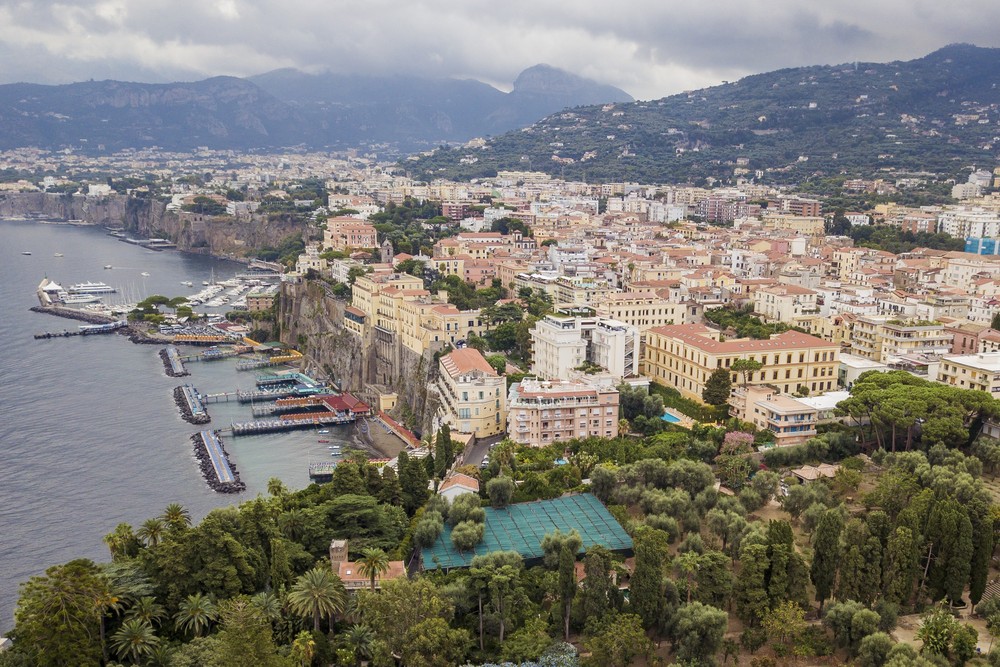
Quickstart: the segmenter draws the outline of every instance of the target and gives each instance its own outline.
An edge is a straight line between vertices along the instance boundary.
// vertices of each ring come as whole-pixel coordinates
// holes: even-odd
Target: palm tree
[[[307,631],[301,631],[296,637],[291,646],[291,657],[302,667],[307,667],[312,664],[312,660],[315,653],[315,642],[312,637],[312,634]]]
[[[151,649],[148,655],[146,662],[147,667],[170,667],[174,650],[167,644],[159,643]]]
[[[218,610],[212,597],[197,593],[189,596],[180,602],[178,611],[175,615],[175,628],[181,631],[190,631],[198,638],[218,617]]]
[[[362,550],[362,556],[357,562],[358,572],[363,576],[367,576],[370,581],[371,589],[374,593],[376,585],[376,579],[390,569],[389,558],[384,550],[376,548],[366,548]]]
[[[258,608],[269,622],[274,623],[281,620],[282,616],[282,602],[279,596],[272,592],[268,591],[263,591],[256,594],[251,598],[251,602]]]
[[[267,490],[268,494],[274,497],[279,498],[283,496],[288,492],[283,482],[278,477],[271,477],[267,483]]]
[[[145,520],[135,535],[144,542],[147,546],[154,547],[158,544],[163,536],[165,528],[165,522],[158,518]]]
[[[133,606],[126,613],[125,618],[128,620],[137,619],[146,623],[151,626],[156,625],[165,617],[165,610],[163,606],[157,603],[153,596],[143,596],[137,600]]]
[[[138,663],[141,658],[150,654],[152,650],[160,641],[155,635],[151,626],[139,619],[132,619],[124,622],[120,629],[111,637],[113,646],[119,658],[129,657],[133,663]]]
[[[122,607],[120,597],[109,589],[105,589],[97,594],[94,602],[97,613],[99,616],[99,635],[104,662],[108,662],[106,639],[106,626],[105,619],[109,612],[119,613]]]
[[[291,540],[297,540],[300,536],[305,523],[304,516],[301,510],[293,508],[281,514],[278,518],[279,527],[284,535]]]
[[[346,591],[340,578],[324,567],[316,567],[302,575],[297,579],[288,595],[288,603],[292,611],[299,616],[306,617],[312,616],[314,632],[320,632],[320,618],[331,618],[345,609],[347,597]]]
[[[695,571],[697,571],[700,565],[700,556],[697,552],[689,551],[678,555],[676,563],[680,571],[686,574],[687,582],[687,604],[691,603],[693,585],[692,576]]]
[[[372,656],[372,647],[376,639],[376,634],[368,625],[358,624],[351,627],[346,634],[345,638],[347,645],[353,647],[356,657],[362,660],[370,660]]]
[[[516,442],[506,438],[496,445],[490,455],[492,460],[498,462],[501,473],[504,468],[512,470],[516,463]]]
[[[191,525],[191,519],[190,512],[178,503],[172,503],[167,505],[161,518],[167,523],[171,530],[177,530],[182,529]]]

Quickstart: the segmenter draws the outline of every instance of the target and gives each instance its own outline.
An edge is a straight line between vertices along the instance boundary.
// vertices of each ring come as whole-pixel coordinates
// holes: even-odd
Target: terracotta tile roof
[[[497,376],[496,370],[490,365],[479,351],[474,348],[465,348],[456,350],[441,358],[441,364],[447,373],[452,377],[474,370],[479,370],[487,375],[495,377]]]
[[[806,349],[816,347],[836,347],[834,344],[817,337],[793,330],[787,331],[765,340],[749,339],[733,339],[721,342],[712,337],[716,332],[701,324],[686,324],[655,327],[650,330],[654,333],[680,340],[703,351],[713,353],[738,354],[742,352],[763,352],[792,349]]]
[[[478,493],[480,486],[479,481],[472,477],[461,473],[453,473],[441,484],[438,490],[439,494],[453,487],[468,488],[471,492]]]

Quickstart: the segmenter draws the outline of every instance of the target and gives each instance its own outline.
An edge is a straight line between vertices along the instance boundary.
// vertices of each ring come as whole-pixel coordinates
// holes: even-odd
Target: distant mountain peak
[[[613,86],[602,84],[545,63],[535,65],[524,70],[514,80],[513,93],[567,96],[592,93],[605,102],[630,102],[634,99],[624,91]]]

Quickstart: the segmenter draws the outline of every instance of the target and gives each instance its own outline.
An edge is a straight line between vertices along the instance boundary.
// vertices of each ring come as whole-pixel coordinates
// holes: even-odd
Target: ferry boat
[[[66,291],[70,294],[106,294],[115,293],[116,289],[102,282],[82,282],[69,287]]]

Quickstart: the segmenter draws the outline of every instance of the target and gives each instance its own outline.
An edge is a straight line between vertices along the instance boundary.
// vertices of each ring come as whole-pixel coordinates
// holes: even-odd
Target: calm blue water
[[[140,297],[158,293],[173,297],[193,293],[214,273],[220,279],[232,277],[239,264],[173,251],[153,252],[117,241],[101,229],[0,221],[0,564],[0,633],[11,628],[18,584],[48,567],[78,557],[108,560],[102,537],[122,521],[136,525],[160,512],[170,502],[182,503],[198,521],[210,510],[265,492],[267,480],[276,475],[293,489],[308,485],[307,463],[330,458],[327,449],[312,431],[224,440],[228,451],[248,490],[237,496],[219,495],[206,486],[193,456],[190,435],[199,429],[180,419],[171,392],[176,385],[189,381],[205,394],[253,387],[254,373],[237,373],[233,360],[189,364],[190,378],[176,379],[165,376],[156,345],[136,345],[117,335],[34,341],[32,333],[73,329],[79,323],[27,310],[36,304],[35,289],[44,275],[64,285],[88,280],[105,282]],[[214,428],[249,418],[249,408],[233,403],[208,406]],[[341,443],[351,438],[346,426],[320,437]],[[195,282],[192,289],[180,285],[183,279]]]
[[[665,413],[661,416],[661,420],[670,423],[679,423],[680,419],[673,415],[669,413]]]

